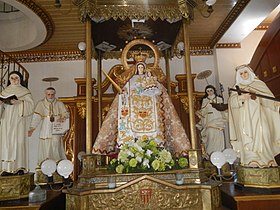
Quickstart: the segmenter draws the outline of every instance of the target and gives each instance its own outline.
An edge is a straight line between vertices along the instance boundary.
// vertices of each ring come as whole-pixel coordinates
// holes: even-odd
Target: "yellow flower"
[[[159,145],[157,143],[153,138],[149,143],[150,146],[153,147],[157,147]]]
[[[188,166],[188,162],[187,158],[183,157],[181,157],[180,159],[179,157],[178,163],[181,168],[186,168],[184,167]]]
[[[145,135],[143,135],[141,140],[144,141],[148,141],[149,140],[149,136]]]
[[[119,173],[123,173],[124,167],[122,164],[118,165],[116,168],[116,172]]]
[[[152,168],[156,171],[159,169],[160,165],[160,161],[156,159],[156,160],[153,161],[151,165],[152,165]]]
[[[166,167],[165,162],[161,161],[160,161],[160,164],[158,170],[161,171],[165,171],[165,165]]]
[[[112,165],[116,164],[117,162],[117,158],[116,160],[115,158],[111,160],[110,163]]]
[[[126,152],[126,151],[121,150],[119,153],[118,158],[118,159],[120,162],[124,162],[128,160],[128,156]]]
[[[171,153],[169,152],[165,149],[163,149],[163,150],[159,152],[160,160],[161,160],[166,163],[169,163],[172,159]]]
[[[137,163],[137,160],[135,158],[131,158],[133,159],[130,159],[129,164],[130,167],[136,167]]]

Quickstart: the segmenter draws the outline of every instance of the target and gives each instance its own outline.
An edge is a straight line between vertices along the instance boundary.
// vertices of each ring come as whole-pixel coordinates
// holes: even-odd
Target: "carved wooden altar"
[[[68,190],[66,197],[66,209],[71,210],[79,209],[80,210],[103,209],[122,210],[133,209],[137,210],[144,209],[190,209],[195,210],[218,209],[220,205],[220,192],[217,184],[213,182],[197,185],[193,184],[187,185],[176,185],[174,179],[160,179],[161,173],[154,173],[151,175],[138,175],[138,178],[131,178],[131,180],[113,189],[110,189],[106,186],[101,187],[90,190],[89,189],[81,190]],[[129,176],[133,176],[133,174],[121,174],[122,177]],[[169,172],[169,176],[175,175]],[[157,177],[153,176],[157,174]]]

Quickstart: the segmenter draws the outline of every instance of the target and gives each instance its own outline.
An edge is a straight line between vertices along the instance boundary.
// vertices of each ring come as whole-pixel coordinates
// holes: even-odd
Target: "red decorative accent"
[[[152,189],[140,189],[140,194],[141,200],[142,200],[144,204],[148,204],[150,202],[152,195]]]
[[[138,113],[141,118],[143,118],[147,117],[148,114],[147,111],[142,111],[141,109]]]
[[[128,108],[127,107],[123,107],[121,110],[121,114],[124,118],[125,117],[128,115]]]

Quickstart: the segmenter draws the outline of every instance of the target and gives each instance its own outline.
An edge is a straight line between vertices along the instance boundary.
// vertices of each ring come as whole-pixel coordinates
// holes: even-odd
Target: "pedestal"
[[[83,162],[81,175],[79,175],[79,179],[78,188],[89,189],[95,188],[95,184],[96,182],[94,176],[94,175],[96,172],[97,155],[90,154],[88,155],[83,155],[82,160],[83,158],[82,164]]]
[[[42,173],[42,172],[41,168],[36,168],[36,184],[41,185],[47,185],[48,183],[48,179],[46,175]],[[56,172],[54,172],[53,175],[53,183],[55,184],[59,184],[63,183],[63,177],[61,176]]]
[[[8,176],[0,176],[0,200],[11,200],[24,198],[28,197],[29,192],[31,191],[34,185],[34,173],[27,173],[29,174],[20,175],[14,176],[16,175]]]
[[[237,168],[237,182],[238,184],[244,186],[242,187],[265,188],[279,188],[280,190],[280,167],[259,168],[255,168],[245,167],[240,166],[238,167]]]

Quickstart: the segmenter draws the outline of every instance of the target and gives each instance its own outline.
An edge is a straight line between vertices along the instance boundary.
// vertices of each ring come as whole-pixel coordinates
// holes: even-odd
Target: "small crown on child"
[[[146,62],[144,61],[148,58],[146,57],[149,57],[149,53],[145,52],[143,52],[139,51],[141,52],[135,52],[132,54],[134,58],[135,61],[138,62]]]
[[[151,89],[156,87],[156,85],[155,81],[153,77],[149,77],[151,78],[146,78],[145,83],[144,91],[145,90]]]

